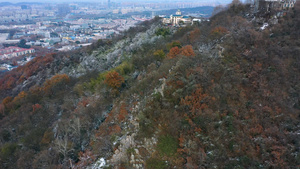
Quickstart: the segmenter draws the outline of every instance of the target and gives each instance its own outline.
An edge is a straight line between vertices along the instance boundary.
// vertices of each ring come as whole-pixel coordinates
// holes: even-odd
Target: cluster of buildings
[[[15,44],[19,43],[21,39],[26,39],[26,45],[33,46],[40,46],[54,49],[58,49],[64,46],[80,46],[80,45],[94,42],[100,39],[109,39],[123,31],[125,31],[139,23],[150,18],[141,18],[134,16],[136,17],[132,17],[123,19],[86,19],[68,20],[61,22],[50,21],[46,21],[36,22],[35,24],[19,25],[15,25],[1,26],[0,29],[10,31],[8,30],[13,30],[17,31],[13,34],[5,33],[0,34],[0,44]],[[74,49],[73,47],[68,49]]]
[[[255,0],[254,3],[254,11],[257,13],[265,13],[265,12],[269,13],[273,11],[275,12],[279,12],[278,15],[283,15],[284,13],[284,11],[294,8],[296,1],[297,0]]]
[[[16,23],[31,22],[37,19],[42,17],[46,18],[46,17],[50,18],[55,16],[57,12],[54,10],[48,9],[47,6],[37,5],[25,6],[27,5],[19,6],[12,5],[8,6],[2,6],[0,9],[0,23],[5,24],[12,23]]]
[[[157,12],[177,8],[186,8],[197,7],[207,5],[200,2],[160,2],[156,3],[142,2],[117,2],[108,0],[97,3],[73,3],[69,4],[43,3],[25,3],[19,4],[7,3],[8,5],[0,6],[0,65],[8,70],[15,67],[13,62],[18,61],[17,65],[22,65],[36,55],[42,55],[50,52],[61,51],[67,51],[77,49],[81,47],[90,45],[94,42],[100,39],[109,39],[129,29],[139,23],[153,18]],[[173,15],[163,18],[165,25],[182,26],[196,22],[201,22],[201,19],[194,19],[187,16],[183,16],[179,10]],[[30,47],[30,49],[15,47],[5,47],[10,46],[18,46],[22,40],[25,46]]]
[[[162,16],[163,20],[161,21],[166,25],[171,25],[176,27],[181,26],[192,25],[196,23],[199,23],[203,21],[209,21],[208,19],[200,18],[193,18],[189,16],[184,16],[180,10],[178,10],[175,14],[175,15],[166,16]]]
[[[9,59],[13,59],[11,58],[23,56],[28,54],[32,54],[35,53],[35,49],[32,48],[28,49],[12,46],[7,48],[1,49],[0,50],[0,60]]]

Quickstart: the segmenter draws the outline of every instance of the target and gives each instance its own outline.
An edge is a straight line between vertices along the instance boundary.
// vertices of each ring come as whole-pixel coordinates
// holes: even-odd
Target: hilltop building
[[[174,26],[178,26],[180,25],[192,23],[192,19],[188,16],[183,16],[180,10],[178,10],[175,15],[170,15],[170,17],[165,17],[163,18],[163,22],[164,24],[168,24]]]

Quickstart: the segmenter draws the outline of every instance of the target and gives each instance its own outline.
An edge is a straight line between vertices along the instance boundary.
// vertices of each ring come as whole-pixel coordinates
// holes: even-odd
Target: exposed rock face
[[[164,92],[163,94],[166,84],[166,80],[167,79],[163,78],[159,80],[162,81],[162,85],[157,89],[155,89],[155,93],[158,93],[159,92],[163,98],[164,96]]]
[[[224,47],[220,46],[222,45],[220,44],[216,42],[217,43],[214,43],[202,44],[198,46],[199,50],[199,52],[205,55],[208,55],[213,58],[218,58],[223,57],[222,54],[224,51],[225,50]]]
[[[108,49],[103,48],[105,47],[100,47],[91,54],[86,53],[74,54],[71,53],[68,57],[65,56],[57,58],[50,64],[41,71],[37,74],[30,77],[25,81],[14,88],[12,92],[16,94],[22,91],[27,91],[31,87],[35,85],[41,85],[45,80],[50,78],[56,74],[66,74],[71,77],[75,77],[77,78],[86,74],[89,72],[94,71],[98,72],[107,70],[111,68],[119,65],[124,57],[130,58],[132,55],[132,53],[143,48],[146,44],[152,44],[159,40],[163,38],[162,36],[156,36],[155,31],[162,26],[157,24],[153,24],[147,31],[136,34],[133,38],[127,38],[119,41]],[[73,54],[79,59],[75,62],[71,59]]]
[[[136,135],[137,136],[140,129],[139,122],[138,113],[142,112],[143,104],[141,100],[131,109],[132,113],[127,121],[123,123],[126,130],[126,133],[115,142],[114,141],[114,145],[118,145],[116,149],[114,150],[113,154],[110,158],[106,160],[106,165],[112,166],[116,169],[118,168],[120,164],[125,163],[131,167],[129,168],[137,169],[141,169],[145,168],[146,160],[152,156],[156,151],[156,147],[158,140],[157,135],[158,131],[150,138],[144,138],[141,140],[136,139]],[[92,166],[95,166],[102,159],[101,158]],[[162,80],[162,87],[165,83],[165,80]]]
[[[122,162],[126,162],[128,159],[127,154],[127,150],[131,147],[135,147],[135,145],[134,138],[136,134],[134,132],[134,134],[127,136],[123,137],[120,142],[120,146],[114,151],[114,155],[112,157],[109,162],[112,164],[118,164]]]
[[[132,57],[132,52],[136,51],[140,49],[145,45],[154,43],[158,40],[164,37],[160,36],[156,36],[155,31],[161,26],[157,25],[152,25],[152,27],[145,32],[139,33],[133,38],[127,38],[119,41],[112,47],[108,50],[104,50],[100,49],[89,55],[82,56],[78,65],[71,65],[63,68],[59,73],[60,74],[66,73],[70,76],[75,77],[79,77],[85,74],[90,71],[103,71],[118,65],[123,57]]]

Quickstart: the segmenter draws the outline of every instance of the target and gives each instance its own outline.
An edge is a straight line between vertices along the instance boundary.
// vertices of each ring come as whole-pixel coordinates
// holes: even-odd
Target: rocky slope
[[[66,53],[44,57],[51,62],[35,62],[45,65],[43,70],[39,69],[15,88],[15,97],[6,97],[0,106],[1,119],[0,138],[0,163],[2,168],[184,168],[296,168],[299,164],[299,99],[300,87],[298,83],[300,75],[299,58],[299,5],[289,12],[286,17],[278,19],[278,23],[261,30],[262,24],[253,19],[254,15],[248,15],[251,11],[249,6],[235,5],[211,18],[211,21],[183,28],[171,28],[163,26],[157,19],[125,33],[125,37],[106,42],[100,41],[91,48],[71,53]]]

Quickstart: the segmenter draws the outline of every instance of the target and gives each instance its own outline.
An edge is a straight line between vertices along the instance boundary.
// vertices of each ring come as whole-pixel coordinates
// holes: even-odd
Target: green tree
[[[30,48],[30,46],[28,45],[26,45],[26,40],[25,39],[21,39],[18,45],[18,47],[25,48]]]
[[[166,55],[163,50],[156,50],[154,53],[155,59],[158,60],[163,60],[164,59]]]
[[[156,35],[159,36],[160,36],[160,35],[165,37],[166,36],[171,34],[169,28],[160,28],[156,31]]]

